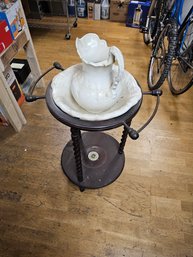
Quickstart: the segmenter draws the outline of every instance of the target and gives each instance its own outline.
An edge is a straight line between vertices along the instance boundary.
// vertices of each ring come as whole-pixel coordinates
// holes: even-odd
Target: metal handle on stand
[[[134,140],[138,139],[139,135],[139,134],[152,120],[156,114],[159,106],[160,101],[160,97],[162,94],[162,90],[158,90],[160,89],[156,90],[155,90],[147,92],[143,92],[143,95],[149,95],[156,96],[157,98],[156,105],[153,112],[150,117],[144,124],[145,125],[141,126],[138,130],[136,130],[132,128],[124,121],[123,122],[124,127],[127,129],[128,134],[130,138]]]
[[[48,73],[55,68],[56,69],[63,71],[64,69],[60,63],[56,62],[54,62],[52,67],[51,67],[47,70],[35,81],[34,82],[32,85],[28,95],[25,96],[25,100],[28,102],[32,102],[40,99],[45,99],[45,95],[39,96],[33,95],[33,92],[38,82]]]

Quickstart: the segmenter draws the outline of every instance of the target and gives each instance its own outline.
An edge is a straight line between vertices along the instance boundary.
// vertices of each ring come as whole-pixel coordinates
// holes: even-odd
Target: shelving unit
[[[34,0],[30,2],[29,0],[25,2],[25,7],[28,12],[27,20],[28,22],[29,27],[37,28],[54,29],[64,29],[66,30],[65,39],[70,39],[71,35],[71,29],[77,27],[77,19],[78,21],[77,13],[76,0],[75,3],[75,13],[74,17],[69,15],[68,6],[68,0],[51,0],[53,1],[47,0]],[[43,3],[48,4],[49,10],[49,12],[44,10],[45,11],[41,10],[41,4]],[[55,5],[53,4],[58,4],[57,8],[53,6]]]
[[[34,80],[38,78],[41,74],[39,63],[36,55],[31,37],[22,5],[20,0],[18,0],[21,7],[22,15],[24,17],[25,23],[24,29],[19,33],[17,37],[13,42],[4,52],[0,54],[0,104],[3,108],[7,118],[15,130],[15,131],[19,132],[24,124],[26,123],[26,120],[7,82],[4,76],[4,72],[6,68],[10,67],[10,63],[15,56],[19,50],[24,49],[26,54],[26,57],[30,66],[31,70]],[[41,81],[38,85],[44,87],[44,81]]]

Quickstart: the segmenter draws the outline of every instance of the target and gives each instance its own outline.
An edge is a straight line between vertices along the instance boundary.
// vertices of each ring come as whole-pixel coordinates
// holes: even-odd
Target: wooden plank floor
[[[87,190],[82,193],[73,185],[67,179],[63,174],[60,164],[60,158],[63,147],[70,139],[69,129],[55,120],[49,112],[43,100],[29,104],[25,103],[22,108],[28,123],[18,135],[10,128],[0,127],[0,250],[0,257],[139,257],[193,257],[193,106],[193,93],[192,89],[182,96],[175,97],[170,94],[166,83],[163,88],[163,94],[159,111],[152,123],[140,134],[140,138],[136,141],[128,140],[125,150],[126,161],[124,170],[119,178],[112,184],[102,189],[96,190]],[[65,30],[32,30],[32,36],[42,70],[46,69],[56,60],[62,63],[65,68],[80,61],[75,49],[74,40],[88,32],[95,32],[108,41],[109,45],[114,45],[120,48],[124,56],[126,69],[136,77],[143,89],[147,90],[146,79],[148,60],[151,49],[143,44],[142,35],[135,29],[126,28],[123,24],[110,22],[79,20],[77,28],[72,30],[72,36],[70,41],[64,41]],[[143,124],[153,109],[155,102],[154,97],[144,97],[143,105],[132,126],[137,129]],[[119,140],[121,134],[121,128],[107,132]],[[46,79],[47,83],[57,72],[52,72]]]

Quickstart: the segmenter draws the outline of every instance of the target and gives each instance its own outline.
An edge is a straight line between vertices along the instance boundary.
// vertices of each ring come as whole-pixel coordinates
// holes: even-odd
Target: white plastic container
[[[86,4],[85,0],[78,0],[77,5],[77,11],[78,17],[82,18],[85,17],[86,17]]]
[[[110,7],[109,0],[103,0],[101,6],[101,18],[104,19],[109,19],[109,13]]]
[[[101,16],[101,1],[99,0],[95,0],[94,9],[94,19],[96,20],[100,20]]]

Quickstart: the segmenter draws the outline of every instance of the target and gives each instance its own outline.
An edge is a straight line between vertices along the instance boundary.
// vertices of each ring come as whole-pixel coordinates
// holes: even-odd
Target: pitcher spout
[[[110,47],[108,47],[107,43],[105,40],[101,40],[98,36],[98,35],[93,33],[89,33],[87,34],[81,38],[77,38],[76,41],[76,46],[77,52],[83,62],[90,64],[94,66],[106,66],[113,63],[113,57],[110,51]]]

